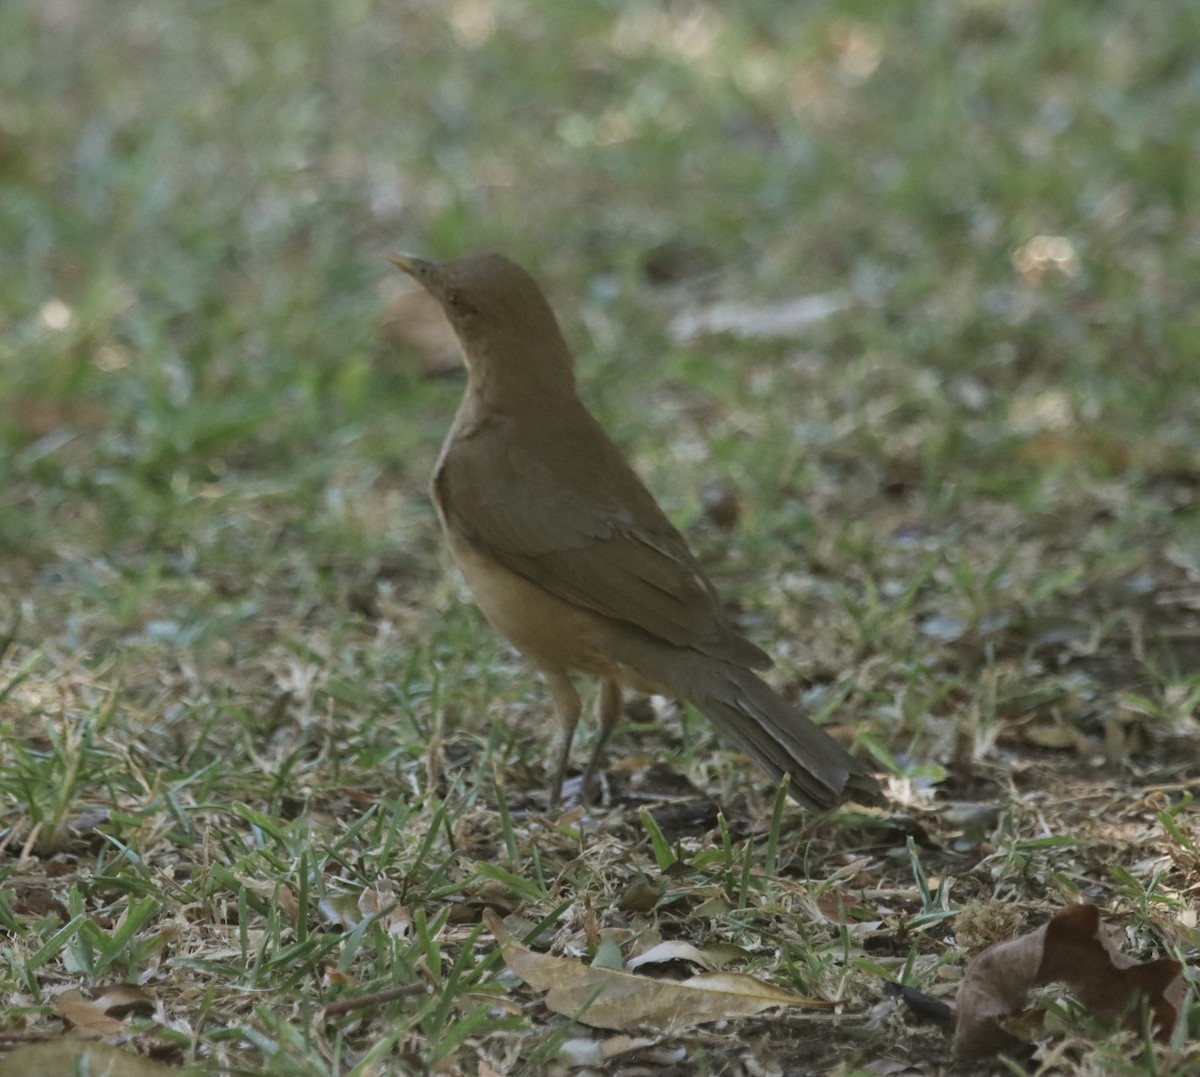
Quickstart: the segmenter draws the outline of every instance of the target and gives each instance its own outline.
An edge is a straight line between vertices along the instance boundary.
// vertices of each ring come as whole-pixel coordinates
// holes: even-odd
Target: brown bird
[[[460,342],[468,371],[467,389],[437,461],[431,492],[450,551],[487,620],[538,668],[548,683],[560,727],[550,804],[557,806],[582,705],[570,675],[580,673],[600,678],[599,736],[583,780],[585,794],[606,742],[622,714],[622,687],[686,700],[709,718],[722,738],[743,750],[776,782],[788,773],[794,799],[821,810],[851,798],[877,802],[882,794],[866,767],[783,699],[752,671],[772,666],[771,658],[732,627],[710,582],[680,534],[577,396],[571,354],[544,294],[526,271],[502,256],[488,252],[439,263],[405,255],[388,259],[418,281],[441,305]]]

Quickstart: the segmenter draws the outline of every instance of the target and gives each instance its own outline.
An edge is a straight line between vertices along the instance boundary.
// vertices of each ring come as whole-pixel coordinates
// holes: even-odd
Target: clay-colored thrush
[[[476,254],[441,263],[401,255],[390,258],[440,302],[462,346],[468,372],[467,389],[437,462],[431,492],[449,548],[478,604],[491,624],[540,669],[549,686],[560,727],[550,801],[558,802],[582,705],[570,674],[599,677],[599,737],[583,780],[585,793],[607,739],[622,714],[622,687],[686,700],[708,717],[722,737],[744,751],[775,780],[790,774],[790,791],[800,803],[823,810],[849,798],[878,801],[879,787],[864,765],[773,691],[753,670],[769,668],[772,659],[729,624],[713,587],[684,541],[576,394],[572,358],[551,308],[537,284],[523,269],[498,254]]]

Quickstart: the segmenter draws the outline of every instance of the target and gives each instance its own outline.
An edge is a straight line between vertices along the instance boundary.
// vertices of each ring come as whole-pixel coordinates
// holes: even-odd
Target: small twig
[[[328,1004],[324,1007],[324,1017],[329,1017],[381,1004],[400,998],[424,993],[427,987],[422,983],[413,983],[352,998],[339,1000]]]

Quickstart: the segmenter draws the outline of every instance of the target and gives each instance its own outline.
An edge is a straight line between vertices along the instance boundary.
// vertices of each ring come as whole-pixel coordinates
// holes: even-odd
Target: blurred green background
[[[126,552],[235,541],[238,521],[212,511],[212,498],[281,477],[312,516],[337,472],[365,464],[419,474],[445,423],[446,395],[379,369],[382,252],[397,247],[440,256],[489,247],[504,250],[548,281],[621,435],[656,423],[639,404],[646,387],[683,374],[722,391],[759,358],[755,350],[669,345],[664,308],[647,276],[662,251],[690,254],[738,296],[782,297],[849,289],[860,306],[802,341],[844,364],[878,358],[883,383],[924,380],[909,409],[963,411],[951,379],[964,377],[976,411],[1061,387],[1068,420],[1086,424],[1105,443],[1084,462],[1113,469],[1193,452],[1195,429],[1197,226],[1193,193],[1198,123],[1197,13],[1187,4],[972,2],[892,5],[747,3],[730,12],[709,4],[528,3],[376,4],[93,3],[6,3],[0,17],[3,356],[5,483],[18,497],[0,527],[10,558],[42,564],[64,539]],[[1066,260],[1016,273],[1012,256],[1037,235],[1064,236]],[[969,439],[970,467],[1003,485],[1012,447]],[[953,415],[933,440],[965,432]],[[872,425],[886,438],[899,422],[893,414]]]

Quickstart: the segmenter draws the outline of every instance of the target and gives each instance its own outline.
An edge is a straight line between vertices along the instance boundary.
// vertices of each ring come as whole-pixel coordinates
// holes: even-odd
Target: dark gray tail
[[[882,792],[867,768],[820,728],[783,699],[752,671],[711,661],[684,697],[710,720],[721,738],[748,754],[775,782],[786,774],[790,776],[789,793],[802,805],[823,811],[851,798],[861,803],[882,803]]]

